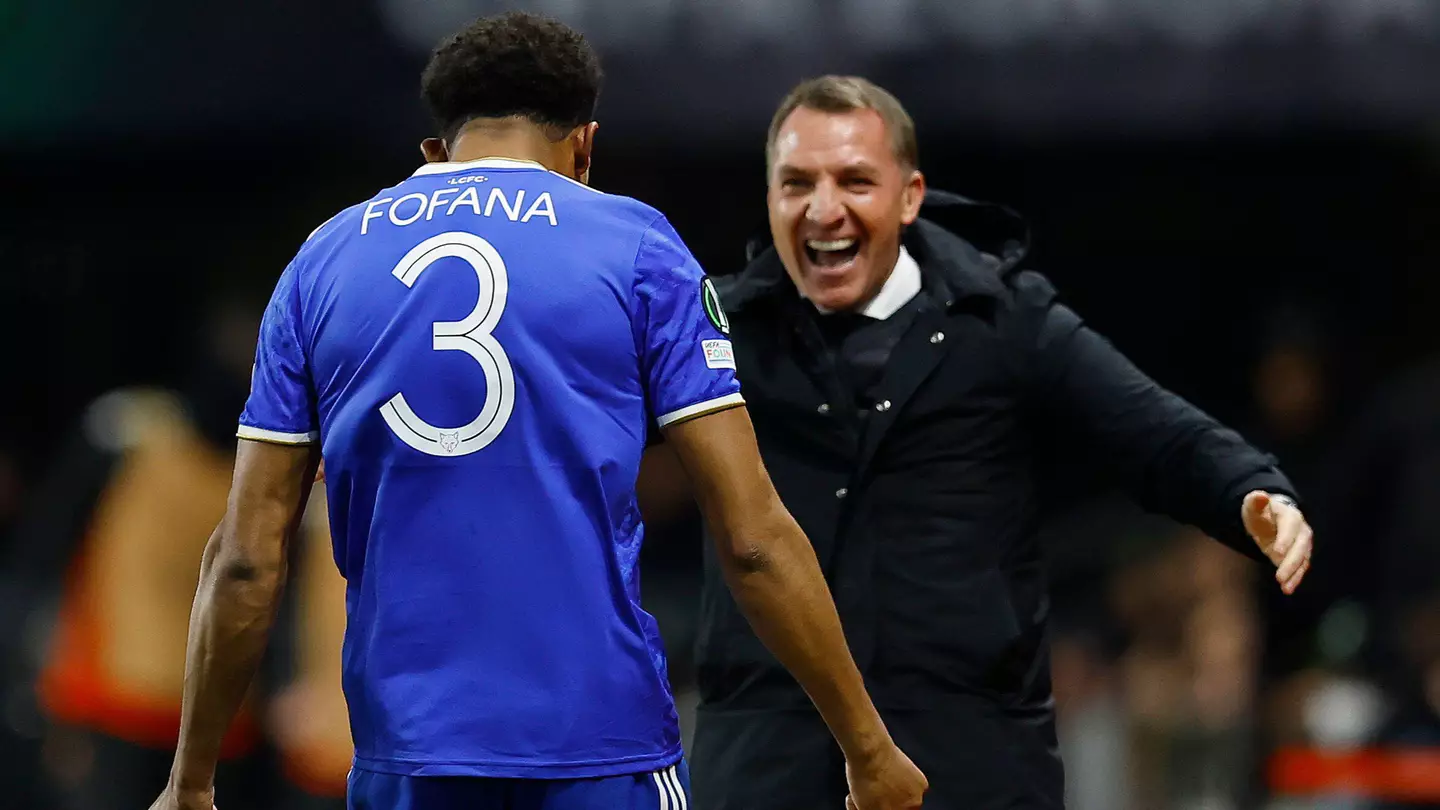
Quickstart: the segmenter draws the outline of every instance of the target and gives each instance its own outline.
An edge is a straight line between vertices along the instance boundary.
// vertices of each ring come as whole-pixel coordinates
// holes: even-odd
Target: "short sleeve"
[[[658,427],[664,427],[743,403],[732,346],[728,336],[729,324],[714,287],[678,235],[662,216],[653,222],[643,238],[636,258],[635,325],[648,401]]]
[[[307,444],[319,441],[319,430],[315,397],[301,331],[297,264],[292,263],[281,276],[262,319],[249,397],[240,419],[237,436],[246,439],[287,444]]]

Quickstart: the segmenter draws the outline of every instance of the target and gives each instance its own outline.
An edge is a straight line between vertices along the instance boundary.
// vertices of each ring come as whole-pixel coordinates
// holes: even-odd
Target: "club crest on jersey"
[[[448,453],[453,453],[459,444],[459,436],[458,432],[445,433],[443,432],[439,434],[439,443],[444,450]]]
[[[714,327],[723,334],[729,335],[730,330],[730,323],[721,303],[720,298],[710,278],[702,279],[701,291],[702,303],[707,317]]]

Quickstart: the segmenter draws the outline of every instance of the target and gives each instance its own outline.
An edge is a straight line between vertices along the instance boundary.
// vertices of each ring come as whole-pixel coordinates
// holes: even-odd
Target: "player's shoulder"
[[[632,228],[639,236],[649,230],[657,221],[665,221],[663,216],[655,207],[632,197],[598,190],[559,175],[555,175],[563,181],[591,191],[594,195],[591,203],[597,210],[602,211],[610,218],[619,220],[622,225]]]
[[[641,240],[641,254],[658,253],[662,254],[679,253],[688,255],[688,250],[682,238],[666,216],[654,206],[634,198],[610,194],[608,205]]]
[[[386,192],[382,191],[368,199],[349,206],[334,214],[312,230],[302,244],[301,249],[302,253],[307,249],[324,242],[329,237],[344,230],[349,225],[355,224],[363,214],[364,210],[368,203]]]
[[[681,237],[665,215],[655,207],[635,198],[619,194],[596,192],[595,211],[606,226],[628,232],[636,245],[637,262],[644,264],[647,257],[689,256],[689,251]]]

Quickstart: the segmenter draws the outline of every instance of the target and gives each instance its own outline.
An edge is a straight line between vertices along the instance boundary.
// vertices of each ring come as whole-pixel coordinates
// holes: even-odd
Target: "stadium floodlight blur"
[[[420,63],[440,31],[505,5],[547,12],[584,30],[602,50],[613,83],[602,103],[609,138],[673,136],[735,141],[763,129],[774,101],[799,78],[840,70],[884,80],[928,126],[974,125],[1037,134],[1107,131],[1192,133],[1333,121],[1361,127],[1423,124],[1440,103],[1440,4],[1426,0],[986,0],[709,0],[372,0],[367,4],[330,0],[285,5],[152,0],[142,22],[102,0],[58,4],[31,0],[0,5],[0,75],[26,77],[0,105],[0,146],[47,142],[81,127],[94,134],[139,137],[239,125],[251,130],[346,126],[354,137],[377,145],[412,142],[424,128],[413,82],[397,80],[396,63]],[[216,38],[214,30],[251,33]]]
[[[1440,100],[1440,4],[1427,0],[988,0],[732,0],[531,0],[519,4],[579,27],[606,53],[608,70],[625,89],[605,100],[611,135],[684,131],[687,137],[730,137],[762,127],[769,103],[793,80],[834,70],[881,77],[926,121],[981,122],[1017,130],[1060,133],[1108,128],[1178,131],[1241,129],[1305,119],[1336,120],[1363,125],[1421,121]],[[402,47],[421,54],[441,31],[514,2],[503,0],[374,0],[390,33]],[[904,73],[886,72],[896,57],[906,61]],[[688,127],[687,121],[703,116],[704,128]]]
[[[911,51],[942,42],[991,50],[1027,42],[1125,41],[1167,40],[1175,44],[1222,46],[1244,37],[1285,41],[1316,34],[1327,40],[1355,42],[1388,30],[1440,34],[1440,6],[1428,0],[1317,0],[1300,4],[1291,0],[1212,0],[1202,3],[1175,0],[975,0],[959,4],[948,0],[813,0],[713,2],[686,0],[533,0],[522,5],[581,27],[602,47],[637,47],[654,52],[669,49],[664,31],[692,28],[716,33],[705,45],[734,53],[765,45],[838,47],[851,55]],[[377,0],[391,29],[412,47],[428,49],[438,35],[474,17],[514,4],[500,0],[449,0],[445,2]]]

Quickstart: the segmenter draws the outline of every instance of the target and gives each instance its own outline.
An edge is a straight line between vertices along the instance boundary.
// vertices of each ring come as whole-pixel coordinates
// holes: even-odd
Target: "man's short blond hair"
[[[886,127],[894,154],[906,169],[918,169],[918,145],[913,120],[895,96],[867,79],[854,76],[827,75],[804,81],[789,92],[779,105],[769,127],[766,149],[767,170],[772,163],[779,133],[787,118],[797,109],[804,108],[826,113],[839,114],[868,109],[878,113]]]

